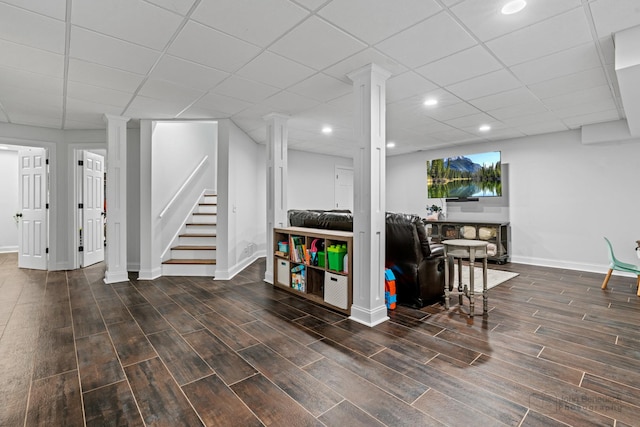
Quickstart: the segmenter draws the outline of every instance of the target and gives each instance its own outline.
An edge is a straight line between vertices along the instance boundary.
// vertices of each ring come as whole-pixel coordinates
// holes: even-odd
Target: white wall
[[[258,256],[264,256],[266,241],[266,147],[257,144],[233,123],[229,120],[229,186],[228,190],[229,216],[229,266],[236,271],[251,262]]]
[[[19,205],[18,190],[18,160],[17,151],[13,150],[0,150],[0,191],[0,252],[10,252],[18,250],[18,233],[17,224],[13,217],[18,210]]]
[[[602,273],[606,271],[607,259],[603,236],[610,237],[619,257],[633,262],[635,255],[635,240],[640,239],[640,214],[635,190],[640,174],[640,140],[625,143],[581,144],[580,131],[569,131],[538,136],[521,138],[470,146],[461,146],[387,158],[387,210],[416,213],[424,217],[427,202],[426,189],[426,161],[434,158],[497,150],[502,151],[502,163],[508,167],[508,207],[467,203],[468,207],[447,205],[450,220],[498,220],[505,217],[511,221],[512,241],[512,261],[516,262],[591,271]]]
[[[353,167],[353,159],[305,152],[289,149],[288,154],[288,173],[287,198],[288,209],[333,209],[335,205],[335,166]]]
[[[202,160],[208,156],[202,168],[198,170],[189,184],[178,196],[176,200],[162,218],[161,235],[161,248],[164,252],[171,244],[183,222],[189,215],[204,190],[216,190],[217,128],[217,122],[204,122],[193,121],[189,122],[157,122],[153,131],[152,150],[152,195],[153,203],[152,214],[155,219],[167,206]]]

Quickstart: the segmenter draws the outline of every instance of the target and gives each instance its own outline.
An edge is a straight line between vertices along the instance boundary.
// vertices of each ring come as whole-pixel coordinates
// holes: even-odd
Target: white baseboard
[[[266,251],[262,250],[261,251],[257,251],[249,257],[242,260],[238,263],[227,270],[221,270],[217,267],[214,280],[229,280],[239,273],[251,264],[258,259],[266,256]]]
[[[18,252],[18,246],[4,246],[0,247],[0,253],[9,253]]]

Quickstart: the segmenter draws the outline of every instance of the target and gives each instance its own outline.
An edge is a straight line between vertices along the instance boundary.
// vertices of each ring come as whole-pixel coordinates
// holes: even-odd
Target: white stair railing
[[[193,171],[185,181],[165,207],[159,214],[159,218],[162,218],[171,207],[176,200],[178,199],[181,194],[187,187],[190,182],[193,178],[203,166],[208,159],[208,155],[205,155],[203,158]]]

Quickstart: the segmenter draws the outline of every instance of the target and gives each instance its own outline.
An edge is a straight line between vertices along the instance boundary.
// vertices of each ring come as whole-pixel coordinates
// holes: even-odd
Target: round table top
[[[449,246],[458,246],[471,248],[472,247],[476,248],[479,247],[486,247],[488,244],[488,242],[479,240],[463,239],[453,239],[449,240],[445,240],[440,243]]]

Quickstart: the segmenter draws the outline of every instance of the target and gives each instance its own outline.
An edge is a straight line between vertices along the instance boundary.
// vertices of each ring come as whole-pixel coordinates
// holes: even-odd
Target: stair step
[[[179,237],[202,237],[205,238],[214,237],[218,236],[214,233],[187,233],[183,234],[180,234]]]
[[[217,203],[199,203],[199,206],[217,206]]]
[[[165,261],[161,264],[176,264],[199,265],[214,265],[216,264],[216,260],[208,259],[207,260],[203,259],[170,259]]]
[[[214,212],[193,212],[192,215],[211,215],[215,216],[218,214]]]
[[[216,246],[207,246],[187,245],[181,245],[170,248],[173,250],[216,250]]]

